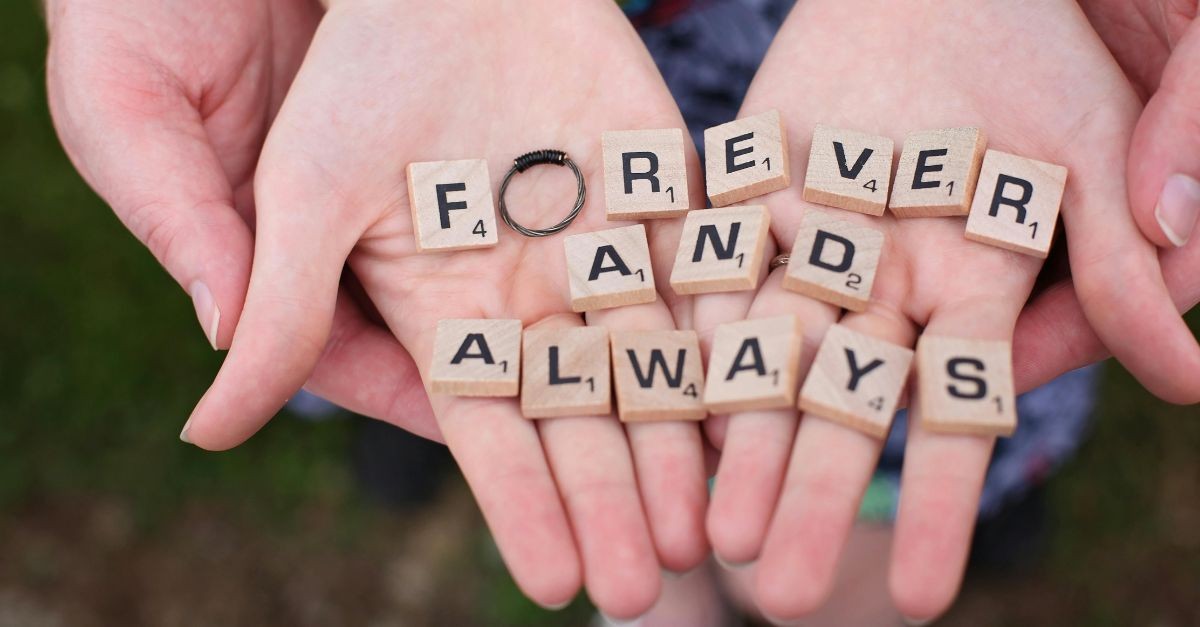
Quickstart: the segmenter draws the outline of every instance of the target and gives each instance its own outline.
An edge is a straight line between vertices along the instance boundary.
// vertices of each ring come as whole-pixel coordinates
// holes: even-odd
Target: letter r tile
[[[610,131],[603,133],[602,140],[607,216],[608,220],[634,220],[677,217],[689,211],[689,195],[683,130],[675,129]]]
[[[966,226],[965,238],[1043,259],[1047,257],[1053,240],[1068,173],[1065,167],[987,149]]]
[[[519,389],[522,322],[517,320],[471,319],[446,319],[438,323],[434,341],[434,353],[430,371],[430,391],[435,394],[488,397],[513,397],[518,395]]]
[[[906,383],[913,356],[912,350],[852,330],[836,323],[826,333],[809,374],[801,390],[799,406],[805,412],[841,423],[876,437],[886,437]]]
[[[642,224],[566,236],[564,243],[572,310],[579,313],[621,306],[654,302],[657,297],[646,231]]]
[[[408,190],[417,251],[422,253],[460,250],[495,246],[498,241],[496,214],[486,160],[480,159],[410,163],[407,169]]]
[[[619,417],[622,422],[677,420],[702,420],[707,414],[702,399],[704,376],[698,337],[695,331],[613,331],[611,335],[613,370]]]
[[[882,231],[854,222],[839,219],[824,211],[808,209],[803,217],[789,260],[783,283],[784,288],[854,311],[864,311],[869,302],[885,239]]]

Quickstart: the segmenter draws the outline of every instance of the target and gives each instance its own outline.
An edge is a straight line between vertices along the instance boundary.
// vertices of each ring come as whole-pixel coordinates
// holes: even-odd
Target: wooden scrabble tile
[[[611,335],[613,369],[619,417],[622,422],[674,420],[701,420],[707,415],[702,398],[704,375],[697,333],[693,331],[614,331]]]
[[[679,294],[691,294],[751,290],[757,287],[761,271],[763,254],[769,235],[770,215],[765,206],[739,206],[691,211],[687,216],[670,280],[671,287]]]
[[[541,329],[537,328],[526,330],[523,336],[521,405],[524,416],[528,418],[547,418],[565,416],[606,415],[611,412],[611,390],[609,336],[608,330],[600,327],[578,327],[574,328]]]
[[[495,246],[499,240],[491,184],[486,161],[481,159],[412,163],[407,168],[408,188],[417,252],[438,252]]]
[[[984,133],[978,128],[966,127],[913,132],[905,140],[889,202],[890,211],[898,217],[966,216],[969,211],[987,141]]]
[[[913,354],[911,350],[835,324],[827,331],[808,376],[801,390],[799,406],[803,411],[842,423],[876,437],[886,437],[908,376]]]
[[[518,395],[519,387],[522,322],[519,320],[468,319],[449,319],[439,321],[435,337],[433,361],[430,370],[431,393],[463,396],[496,397],[512,397]]]
[[[914,409],[923,427],[931,431],[1007,437],[1015,430],[1017,421],[1012,368],[1012,347],[1010,342],[969,340],[925,335],[919,340],[916,355],[918,386],[914,401]]]
[[[801,320],[793,314],[778,317],[748,320],[721,325],[716,328],[709,360],[704,396],[705,404],[711,412],[723,413],[792,407],[795,400],[803,341]]]
[[[1067,178],[1067,168],[993,150],[987,150],[966,227],[966,238],[1043,259],[1047,257],[1053,238]]]
[[[809,209],[804,216],[791,253],[783,283],[784,288],[854,311],[863,311],[869,302],[874,280],[884,243],[884,235],[882,231],[850,221],[841,220],[826,212]]]
[[[682,129],[610,131],[603,133],[602,140],[607,216],[609,220],[634,220],[677,217],[689,211],[689,198],[684,146],[684,135]]]
[[[638,224],[629,226],[569,236],[564,239],[569,280],[572,309],[577,313],[628,305],[653,302],[657,297],[645,227]]]
[[[773,110],[760,114],[740,119],[704,130],[707,194],[712,205],[718,208],[789,187],[791,179],[786,135],[779,111]]]
[[[810,202],[877,216],[883,215],[886,208],[891,178],[894,144],[891,138],[817,124],[814,131],[803,192],[803,199]]]

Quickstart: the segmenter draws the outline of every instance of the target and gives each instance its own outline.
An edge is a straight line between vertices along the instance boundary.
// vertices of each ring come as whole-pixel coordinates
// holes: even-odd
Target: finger
[[[1200,20],[1194,20],[1173,50],[1163,72],[1158,90],[1149,100],[1135,130],[1128,160],[1128,183],[1134,216],[1144,235],[1160,247],[1183,246],[1194,233],[1200,211],[1200,107],[1195,99],[1200,87]]]
[[[920,416],[911,408],[890,572],[890,586],[896,606],[904,616],[919,620],[931,619],[942,614],[950,605],[959,589],[977,516],[978,504],[995,437],[932,433],[922,428]],[[924,331],[924,335],[983,340],[1009,340],[1020,305],[1019,301],[998,296],[971,298],[934,311]]]
[[[875,469],[884,441],[847,426],[812,415],[805,415],[800,423],[782,491],[757,564],[755,585],[757,601],[764,612],[777,619],[791,620],[814,612],[822,606],[832,591],[840,557],[856,518],[860,503]],[[865,312],[846,314],[840,323],[846,327],[899,346],[912,346],[917,331],[908,319],[893,308],[876,299]]]
[[[1063,215],[1068,237],[1071,267],[1079,300],[1090,324],[1115,356],[1153,393],[1170,402],[1185,403],[1200,401],[1200,379],[1193,374],[1200,371],[1200,347],[1174,308],[1164,281],[1155,248],[1139,235],[1127,205],[1124,179],[1112,176],[1105,164],[1120,163],[1127,143],[1121,133],[1108,127],[1120,127],[1118,123],[1096,120],[1107,127],[1078,133],[1078,154],[1087,155],[1089,162],[1070,164],[1074,182],[1067,185]]]
[[[660,593],[661,577],[645,515],[640,500],[631,455],[624,431],[612,415],[545,419],[536,422],[548,460],[572,526],[583,564],[585,585],[591,600],[605,615],[618,619],[631,619],[650,611]],[[582,325],[578,316],[559,316],[538,324],[539,329]]]
[[[686,572],[701,563],[709,553],[703,523],[708,498],[703,445],[699,423],[679,421],[626,423],[625,428],[632,452],[640,491],[659,562],[664,568],[676,572]],[[586,318],[589,325],[606,327],[612,330],[663,330],[675,328],[672,317],[664,302],[659,302],[589,313]]]
[[[741,412],[730,415],[724,434],[723,448],[707,518],[708,535],[717,558],[727,564],[744,564],[757,559],[780,491],[798,421],[798,413],[793,407],[780,410]],[[762,318],[795,313],[803,322],[804,343],[797,379],[803,380],[826,328],[836,320],[838,309],[783,289],[782,282],[784,273],[781,269],[769,276],[747,315],[751,318]]]
[[[459,465],[489,527],[505,563],[522,593],[544,607],[555,608],[568,604],[581,587],[581,569],[576,542],[535,425],[521,415],[516,399],[472,398],[433,395],[429,398],[447,445]],[[396,307],[385,294],[378,302],[390,326],[400,330],[402,343],[408,347],[426,382],[433,355],[433,340],[438,318],[450,318],[454,315]]]
[[[352,412],[379,419],[431,440],[444,443],[413,359],[388,330],[367,320],[347,293],[343,292],[338,296],[330,335],[323,353],[304,388]]]
[[[48,59],[48,80],[52,115],[67,154],[88,183],[111,205],[119,218],[191,297],[205,337],[215,349],[229,347],[241,311],[249,277],[253,243],[251,232],[234,207],[231,185],[209,141],[199,113],[185,95],[160,77],[151,79],[142,68],[130,67],[125,75],[97,84],[101,78],[62,46],[54,46]]]
[[[338,205],[296,185],[282,185],[260,177],[258,192],[258,225],[253,269],[245,305],[229,354],[215,380],[193,412],[180,438],[206,449],[219,450],[236,446],[262,427],[308,379],[324,349],[329,335],[342,267],[362,228],[351,221],[321,207]]]

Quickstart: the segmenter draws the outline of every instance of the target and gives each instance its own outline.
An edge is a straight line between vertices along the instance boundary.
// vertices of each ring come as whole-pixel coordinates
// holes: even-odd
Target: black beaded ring
[[[499,209],[501,218],[510,228],[527,237],[543,237],[555,234],[567,228],[579,215],[585,202],[586,188],[583,175],[576,164],[561,150],[538,150],[521,155],[514,160],[513,166],[504,176],[499,193]],[[507,187],[514,176],[534,166],[548,164],[570,167],[577,180],[577,197],[573,209],[562,221],[555,225],[544,229],[531,229],[516,222],[509,213],[505,197]]]

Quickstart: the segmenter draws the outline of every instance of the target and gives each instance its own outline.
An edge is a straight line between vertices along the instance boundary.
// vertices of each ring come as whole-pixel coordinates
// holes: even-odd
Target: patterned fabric
[[[688,11],[639,30],[677,101],[698,149],[703,150],[703,129],[735,119],[749,84],[794,0],[713,0],[693,3]],[[1048,477],[1073,454],[1089,429],[1100,368],[1090,367],[1067,374],[1018,398],[1019,427],[1012,438],[999,440],[987,475],[980,505],[980,518],[990,517]],[[860,510],[861,520],[892,521],[898,500],[907,422],[905,412],[899,414]],[[646,15],[660,4],[680,6],[687,3],[628,0],[621,4],[636,15]]]

